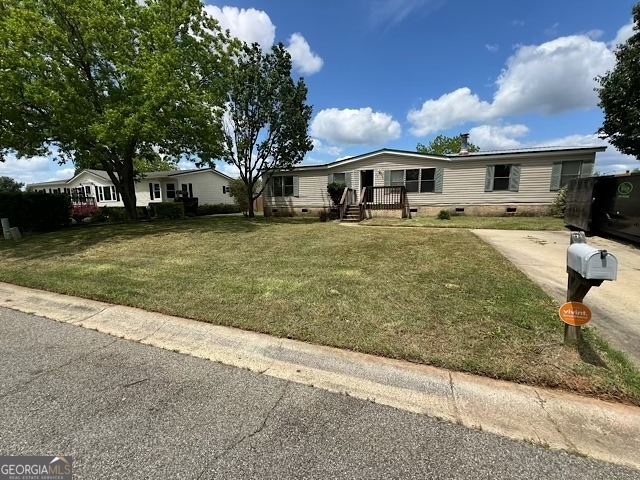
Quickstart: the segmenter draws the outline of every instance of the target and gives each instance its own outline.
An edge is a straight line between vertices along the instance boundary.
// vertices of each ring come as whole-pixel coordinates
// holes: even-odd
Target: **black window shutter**
[[[154,196],[153,183],[149,183],[149,187],[150,199],[153,200],[154,198]]]
[[[193,198],[193,191],[192,184],[190,183],[188,184],[189,192],[189,197],[192,198]]]

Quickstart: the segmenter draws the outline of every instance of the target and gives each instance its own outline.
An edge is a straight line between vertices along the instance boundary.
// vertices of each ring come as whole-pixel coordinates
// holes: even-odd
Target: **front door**
[[[374,170],[362,170],[360,173],[360,190],[364,187],[374,187]],[[373,188],[368,188],[367,190],[365,202],[369,203],[373,202]]]

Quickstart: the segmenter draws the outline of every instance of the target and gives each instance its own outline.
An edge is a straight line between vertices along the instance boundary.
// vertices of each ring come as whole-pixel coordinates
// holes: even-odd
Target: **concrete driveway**
[[[640,250],[616,241],[599,237],[591,237],[586,240],[594,247],[607,250],[615,255],[619,262],[618,280],[614,282],[604,282],[601,287],[592,289],[586,297],[584,302],[592,309],[593,317],[590,326],[595,327],[599,334],[617,348],[627,353],[631,360],[640,366]],[[475,234],[493,246],[554,298],[560,302],[566,301],[567,276],[566,271],[566,252],[570,239],[570,233],[566,231],[515,231],[493,230],[473,230]]]

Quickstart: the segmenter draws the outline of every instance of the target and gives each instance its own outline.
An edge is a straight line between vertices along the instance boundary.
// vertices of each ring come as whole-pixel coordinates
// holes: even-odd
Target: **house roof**
[[[381,155],[388,155],[407,156],[434,160],[446,162],[463,162],[469,158],[484,157],[488,157],[511,156],[516,155],[525,157],[545,155],[562,155],[568,152],[575,153],[587,153],[604,152],[607,148],[603,146],[579,146],[575,147],[547,147],[525,148],[504,150],[484,151],[477,152],[466,155],[441,155],[429,154],[412,151],[389,149],[382,149],[352,157],[347,158],[324,164],[295,166],[292,170],[307,169],[319,169],[332,168],[348,164],[357,161]]]
[[[171,171],[149,172],[144,173],[144,178],[159,178],[172,177],[203,172],[206,171],[210,171],[230,180],[230,177],[214,169],[208,168],[202,169],[176,170]],[[34,183],[28,186],[36,186],[68,184],[85,172],[110,182],[110,178],[106,171],[93,169],[85,169],[80,172],[69,179]]]

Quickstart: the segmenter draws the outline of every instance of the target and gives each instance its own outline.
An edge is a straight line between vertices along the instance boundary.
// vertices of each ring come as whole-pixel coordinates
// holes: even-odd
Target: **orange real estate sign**
[[[560,307],[559,312],[560,318],[566,323],[573,326],[580,326],[586,324],[591,320],[592,314],[589,308],[581,302],[567,302]]]

